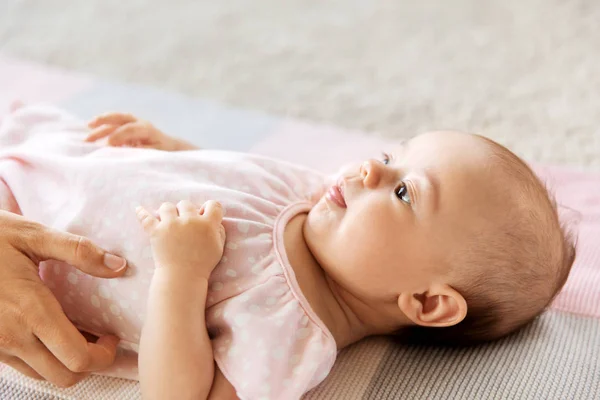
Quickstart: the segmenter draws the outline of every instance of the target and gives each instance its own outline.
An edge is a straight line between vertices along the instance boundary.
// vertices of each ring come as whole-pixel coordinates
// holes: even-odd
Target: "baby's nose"
[[[365,186],[371,188],[377,186],[379,182],[381,174],[381,162],[374,160],[368,160],[363,162],[360,168],[360,175],[363,180]]]

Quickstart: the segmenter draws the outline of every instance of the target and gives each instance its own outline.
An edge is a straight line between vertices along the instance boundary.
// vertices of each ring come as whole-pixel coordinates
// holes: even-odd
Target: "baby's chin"
[[[314,204],[308,212],[307,218],[304,224],[317,230],[320,231],[328,225],[332,224],[331,218],[333,217],[331,211],[330,207],[327,203],[328,201],[326,197],[328,192],[327,191],[316,198]]]
[[[313,205],[309,210],[307,219],[306,223],[309,224],[313,221],[319,218],[319,214],[327,210],[326,200],[327,201],[325,197],[328,191],[323,192],[325,193],[320,193],[314,197]]]

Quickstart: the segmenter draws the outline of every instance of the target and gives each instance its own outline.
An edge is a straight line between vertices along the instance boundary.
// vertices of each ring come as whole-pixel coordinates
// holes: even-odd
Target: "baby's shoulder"
[[[334,363],[337,351],[335,342],[330,334],[319,321],[315,320],[295,295],[292,289],[283,277],[272,277],[207,310],[207,325],[214,336],[213,343],[215,359],[221,370],[238,391],[248,398],[263,396],[268,386],[271,398],[297,398],[320,383],[329,373]]]

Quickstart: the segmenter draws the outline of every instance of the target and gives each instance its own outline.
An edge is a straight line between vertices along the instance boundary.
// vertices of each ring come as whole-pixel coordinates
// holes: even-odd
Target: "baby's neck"
[[[310,251],[304,238],[303,227],[308,214],[300,214],[291,219],[284,231],[284,242],[287,255],[301,290],[315,312],[331,332],[339,350],[367,336],[387,333],[378,320],[374,309],[342,289],[326,274]]]

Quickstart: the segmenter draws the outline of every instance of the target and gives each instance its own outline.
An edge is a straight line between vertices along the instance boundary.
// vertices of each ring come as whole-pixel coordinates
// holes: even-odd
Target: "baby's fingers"
[[[162,221],[169,221],[178,217],[178,211],[175,205],[171,203],[167,202],[163,203],[162,203],[158,210],[160,219]]]
[[[95,129],[89,134],[85,140],[87,142],[93,142],[103,138],[113,133],[114,130],[118,128],[118,126],[112,125],[103,125]]]
[[[197,208],[191,201],[187,200],[183,200],[177,203],[177,208],[179,215],[180,216],[184,216],[189,217],[196,216],[199,214],[199,210]]]
[[[127,123],[136,122],[138,119],[131,114],[127,113],[111,112],[97,116],[88,123],[89,128],[96,128],[102,125],[115,125],[119,126]]]
[[[159,223],[159,220],[148,212],[144,207],[138,206],[136,209],[136,213],[138,221],[140,222],[143,228],[146,233],[152,233],[156,227]]]
[[[221,223],[219,226],[219,234],[221,239],[221,243],[223,246],[226,240],[226,231],[223,225]]]
[[[206,216],[214,222],[217,223],[221,223],[223,216],[223,208],[219,202],[212,200],[208,200],[202,207],[203,211],[202,215]]]
[[[129,145],[130,143],[141,142],[148,137],[148,127],[145,123],[141,122],[136,122],[132,123],[128,123],[124,125],[117,128],[107,141],[110,146],[115,146]]]

